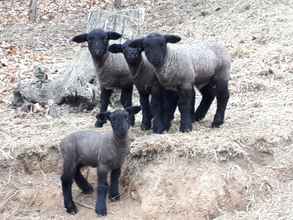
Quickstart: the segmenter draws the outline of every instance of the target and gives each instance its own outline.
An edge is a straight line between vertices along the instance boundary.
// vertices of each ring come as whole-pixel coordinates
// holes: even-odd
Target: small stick
[[[94,207],[84,204],[80,202],[76,201],[76,204],[82,207],[89,209],[94,209]]]
[[[11,176],[12,171],[10,170],[12,170],[11,166],[9,170],[9,174],[8,179],[6,184],[5,182],[5,186],[9,185],[10,184],[12,175]]]
[[[36,191],[32,198],[30,202],[30,206],[29,204],[30,207],[33,206],[33,205],[35,202],[38,195],[38,191],[37,193]]]

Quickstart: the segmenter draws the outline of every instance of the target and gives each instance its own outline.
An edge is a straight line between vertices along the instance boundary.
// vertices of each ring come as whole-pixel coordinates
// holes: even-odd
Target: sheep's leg
[[[174,119],[174,114],[177,106],[178,100],[178,95],[176,91],[166,90],[164,90],[164,99],[163,103],[164,103],[163,111],[164,117],[164,121],[165,127],[167,131],[170,129],[172,120]]]
[[[100,99],[101,103],[100,108],[100,112],[106,112],[109,104],[110,103],[110,99],[111,95],[113,92],[113,90],[109,90],[104,88],[101,88],[101,92]],[[97,116],[97,120],[95,126],[97,127],[101,127],[106,123],[106,119],[102,119],[98,117]]]
[[[75,171],[74,173],[74,171],[75,169],[73,165],[66,162],[65,162],[63,166],[63,174],[61,177],[62,189],[64,200],[64,207],[65,207],[67,212],[71,214],[75,214],[79,211],[78,210],[72,198],[72,185]]]
[[[121,168],[116,169],[112,170],[111,175],[111,179],[110,192],[109,197],[111,201],[115,201],[120,200],[119,185],[119,180],[121,172]]]
[[[107,215],[107,211],[106,202],[108,190],[107,175],[108,173],[106,169],[104,168],[98,167],[97,172],[98,179],[97,196],[96,206],[95,210],[98,215],[103,216]]]
[[[75,175],[75,181],[79,188],[81,189],[84,194],[89,194],[93,192],[93,188],[84,177],[81,172],[80,169],[80,167],[77,167]]]
[[[193,87],[192,91],[192,95],[191,106],[191,114],[192,116],[195,112],[195,97],[196,99],[195,94],[195,90]]]
[[[131,86],[131,87],[123,89],[122,88],[121,94],[120,101],[123,107],[126,108],[132,106],[132,100],[133,86]],[[133,114],[131,115],[130,116],[130,125],[133,126],[134,126],[135,122],[135,115]]]
[[[178,93],[174,91],[170,91],[166,90],[167,96],[164,96],[166,100],[165,102],[167,105],[167,106],[164,110],[167,114],[166,128],[167,132],[169,130],[171,126],[171,122],[174,118],[174,113],[175,113],[178,102]],[[192,89],[192,93],[191,106],[191,114],[193,115],[195,111],[195,91],[196,90]]]
[[[193,122],[195,121],[199,121],[203,119],[207,113],[215,97],[215,89],[214,89],[212,84],[210,83],[201,89],[200,91],[202,95],[202,99],[199,106],[196,111],[193,115]]]
[[[178,105],[181,116],[180,127],[180,131],[183,132],[188,132],[192,130],[192,124],[191,109],[193,94],[193,88],[181,88],[178,93],[179,93]]]
[[[151,127],[151,121],[152,117],[150,105],[149,100],[149,94],[144,94],[146,93],[139,92],[140,99],[140,103],[142,110],[142,118],[141,129],[144,130],[149,130]]]
[[[152,88],[151,95],[152,93],[151,102],[151,110],[153,117],[153,132],[156,133],[160,134],[164,132],[165,128],[163,117],[163,99],[162,88],[157,82],[156,84],[152,86]]]
[[[216,92],[217,104],[217,108],[216,113],[214,117],[214,121],[212,123],[212,127],[218,127],[224,123],[225,112],[226,108],[229,98],[228,81],[222,80],[223,79],[218,79],[216,82]]]

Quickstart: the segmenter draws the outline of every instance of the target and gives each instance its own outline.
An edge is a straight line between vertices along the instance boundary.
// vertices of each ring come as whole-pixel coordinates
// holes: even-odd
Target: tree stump
[[[100,91],[97,77],[93,63],[89,52],[87,48],[81,48],[80,50],[69,64],[66,64],[67,68],[56,80],[52,80],[45,78],[41,79],[37,78],[32,80],[24,80],[19,82],[14,94],[14,98],[11,104],[15,107],[19,107],[25,103],[38,103],[42,105],[47,105],[49,100],[54,100],[54,103],[59,104],[68,104],[72,106],[78,106],[80,111],[85,109],[89,110],[94,108],[99,102]],[[144,13],[144,9],[135,9],[123,10],[107,11],[100,9],[89,13],[88,20],[87,31],[90,31],[96,28],[102,28],[107,31],[116,31],[123,34],[123,38],[119,40],[122,42],[126,39],[132,39],[140,36],[143,31]]]
[[[38,1],[36,0],[30,0],[29,6],[28,17],[29,15],[29,20],[33,22],[35,22],[37,18],[37,9]]]

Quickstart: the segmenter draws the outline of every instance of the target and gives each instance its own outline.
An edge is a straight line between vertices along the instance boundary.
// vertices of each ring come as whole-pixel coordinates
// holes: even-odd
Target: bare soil
[[[185,42],[204,39],[216,39],[224,42],[233,58],[230,88],[231,93],[224,126],[219,129],[210,129],[215,109],[215,102],[204,120],[193,125],[193,131],[185,135],[178,132],[179,115],[178,112],[170,134],[156,135],[140,131],[139,123],[130,131],[133,139],[131,151],[122,180],[122,200],[116,203],[109,203],[107,219],[200,219],[234,220],[255,219],[276,220],[293,219],[293,117],[293,1],[242,0],[198,1],[185,0],[133,1],[124,0],[121,7],[146,7],[145,32],[159,31],[179,34]],[[34,66],[40,64],[50,69],[50,79],[61,74],[65,65],[73,59],[81,46],[67,42],[71,37],[78,33],[85,31],[88,11],[98,7],[110,9],[113,1],[57,1],[43,0],[39,6],[37,24],[27,20],[28,2],[3,0],[0,5],[0,196],[0,219],[95,219],[94,205],[96,194],[83,196],[75,185],[73,190],[74,200],[78,202],[79,213],[75,216],[70,216],[64,211],[60,183],[60,168],[62,163],[58,144],[64,136],[74,131],[85,129],[101,130],[93,127],[95,111],[91,112],[76,113],[62,106],[60,117],[52,118],[46,114],[46,109],[40,108],[38,112],[24,113],[9,107],[13,90],[18,80],[25,78],[31,78]],[[95,170],[90,168],[88,176],[90,182],[96,185]],[[104,129],[111,129],[107,125]]]

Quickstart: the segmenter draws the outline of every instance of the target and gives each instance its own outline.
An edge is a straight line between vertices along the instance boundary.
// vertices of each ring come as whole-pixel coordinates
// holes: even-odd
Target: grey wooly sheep
[[[133,41],[129,40],[122,44],[113,44],[109,46],[109,51],[113,53],[123,53],[130,70],[133,76],[133,81],[139,93],[140,97],[140,102],[142,109],[143,118],[142,119],[141,130],[147,130],[151,128],[151,120],[154,116],[153,125],[153,133],[161,133],[166,130],[169,130],[177,104],[178,97],[176,93],[177,92],[164,90],[158,81],[155,75],[155,70],[151,64],[147,61],[146,57],[142,55],[142,51],[138,48],[132,48],[127,45]],[[150,95],[159,97],[156,99],[151,99],[151,105],[150,107],[149,99]],[[154,101],[158,100],[158,102]]]
[[[187,132],[192,130],[192,121],[198,121],[204,118],[211,104],[215,97],[217,98],[217,109],[212,123],[212,127],[218,127],[224,123],[224,116],[229,97],[228,82],[230,78],[230,74],[231,58],[222,45],[218,43],[204,42],[199,42],[187,45],[168,45],[168,43],[177,43],[182,39],[175,35],[164,35],[153,33],[143,38],[135,40],[128,46],[138,48],[145,50],[145,54],[149,62],[153,65],[156,70],[156,75],[159,81],[165,88],[177,90],[179,94],[179,99],[178,104],[181,115],[180,131]],[[195,85],[199,90],[203,97],[199,106],[193,116],[190,114],[190,110],[192,93],[192,87]]]
[[[129,149],[128,131],[130,126],[129,121],[130,116],[140,112],[140,106],[134,106],[132,107],[127,107],[126,110],[117,110],[113,112],[101,112],[99,117],[108,119],[110,122],[112,127],[112,131],[101,133],[94,131],[80,131],[70,134],[61,141],[60,147],[64,159],[63,166],[63,172],[61,177],[63,197],[64,197],[64,205],[68,213],[75,214],[78,212],[77,208],[72,198],[72,184],[74,179],[78,187],[86,194],[93,192],[93,188],[82,175],[80,169],[86,166],[97,167],[98,185],[97,190],[96,213],[99,215],[107,215],[106,201],[108,190],[110,200],[117,200],[120,198],[119,189],[119,179],[121,171],[121,167],[124,160],[128,153]],[[109,172],[111,172],[111,182],[110,187],[108,187],[107,178]]]
[[[132,77],[129,69],[127,64],[122,54],[113,54],[108,52],[109,40],[115,40],[121,38],[122,35],[116,32],[107,32],[100,29],[95,29],[90,32],[78,35],[72,38],[72,41],[78,43],[87,42],[88,46],[97,74],[101,90],[100,99],[101,103],[100,108],[100,112],[105,112],[110,102],[110,98],[112,93],[114,89],[121,89],[120,101],[124,108],[132,105],[132,98],[133,86]],[[106,120],[98,117],[99,115],[97,113],[97,120],[95,124],[96,127],[102,127]],[[134,125],[135,118],[132,115],[131,121],[131,125]]]

